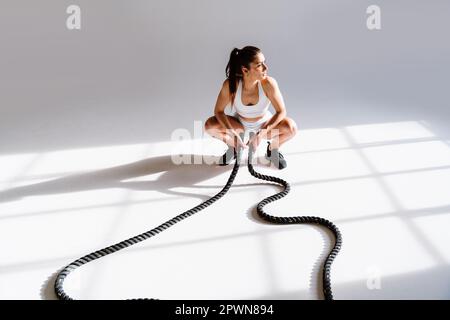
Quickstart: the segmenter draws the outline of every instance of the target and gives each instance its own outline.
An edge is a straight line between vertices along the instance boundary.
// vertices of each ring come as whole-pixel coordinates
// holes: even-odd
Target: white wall
[[[0,36],[1,40],[0,79],[0,153],[23,152],[169,140],[172,130],[182,127],[192,130],[194,120],[204,120],[211,115],[217,94],[224,77],[224,71],[231,48],[249,44],[260,47],[268,60],[270,74],[278,80],[285,99],[288,112],[302,128],[324,127],[433,116],[443,121],[435,130],[444,130],[449,118],[445,88],[450,70],[450,46],[444,35],[450,26],[450,2],[446,0],[349,1],[318,0],[286,1],[253,0],[249,1],[187,0],[135,0],[131,1],[103,0],[43,0],[39,1],[3,0],[0,4]],[[78,4],[82,11],[81,31],[68,31],[65,25],[66,9],[69,4]],[[378,4],[382,11],[382,31],[369,31],[366,27],[366,8],[371,4]],[[383,108],[399,110],[398,119],[384,113]]]

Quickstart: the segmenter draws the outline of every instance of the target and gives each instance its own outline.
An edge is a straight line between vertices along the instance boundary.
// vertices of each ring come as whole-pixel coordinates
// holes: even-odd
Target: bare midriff
[[[255,122],[263,118],[264,116],[265,115],[254,118],[249,118],[243,117],[239,115],[240,118],[245,121],[250,122]]]

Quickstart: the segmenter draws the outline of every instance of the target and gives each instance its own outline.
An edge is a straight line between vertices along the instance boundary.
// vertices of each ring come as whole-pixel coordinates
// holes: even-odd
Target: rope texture
[[[90,262],[131,246],[155,236],[179,222],[206,208],[225,195],[231,187],[238,172],[241,159],[241,152],[240,148],[236,154],[236,160],[232,171],[224,188],[211,198],[171,219],[153,229],[102,249],[96,251],[79,258],[63,268],[58,274],[55,281],[54,288],[58,299],[63,300],[74,300],[64,291],[64,282],[68,275],[76,269]],[[334,224],[327,220],[319,217],[306,216],[286,217],[273,216],[266,213],[263,209],[264,206],[285,196],[290,190],[290,185],[285,181],[276,177],[261,174],[255,171],[251,163],[253,154],[252,147],[249,147],[248,168],[250,173],[256,178],[277,183],[284,187],[283,191],[262,200],[257,206],[257,213],[262,219],[271,223],[280,224],[298,224],[309,223],[321,225],[326,227],[332,231],[336,238],[335,244],[325,261],[323,269],[323,289],[325,300],[332,300],[333,298],[331,287],[330,272],[331,265],[341,247],[342,242],[341,235],[338,229]],[[145,298],[137,300],[147,300]]]

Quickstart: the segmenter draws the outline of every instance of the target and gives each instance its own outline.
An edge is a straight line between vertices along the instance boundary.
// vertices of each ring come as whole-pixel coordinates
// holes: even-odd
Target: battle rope
[[[322,225],[329,229],[334,235],[336,240],[334,246],[325,260],[322,277],[323,281],[323,291],[325,300],[333,300],[333,296],[331,286],[330,271],[331,265],[340,250],[342,243],[342,237],[338,228],[331,222],[321,217],[307,216],[282,217],[276,216],[272,216],[264,212],[263,207],[269,203],[280,199],[287,195],[290,190],[290,186],[288,182],[277,177],[260,174],[254,170],[250,160],[252,159],[252,148],[249,148],[249,156],[248,167],[250,174],[259,179],[278,183],[284,186],[284,190],[278,193],[268,197],[259,202],[257,206],[257,213],[262,219],[275,224],[300,224],[309,223]]]
[[[54,287],[57,297],[62,300],[74,300],[64,290],[63,286],[66,278],[71,272],[85,264],[97,259],[131,246],[154,236],[186,218],[204,209],[225,195],[230,188],[238,172],[241,158],[241,149],[238,149],[234,166],[226,184],[222,190],[211,198],[173,218],[153,229],[105,248],[86,255],[74,261],[62,269],[58,274],[56,278]],[[253,152],[251,147],[249,147],[248,166],[249,172],[256,178],[277,183],[284,187],[283,191],[262,200],[257,206],[257,213],[262,219],[275,224],[290,224],[309,223],[318,224],[326,227],[332,231],[336,239],[335,244],[326,259],[323,268],[323,292],[326,300],[332,300],[333,298],[331,287],[330,272],[331,265],[341,247],[342,241],[340,232],[336,226],[331,222],[325,219],[319,217],[305,216],[287,217],[271,216],[264,212],[263,207],[267,204],[277,200],[287,195],[290,190],[289,183],[279,178],[258,173],[253,169],[252,160]]]

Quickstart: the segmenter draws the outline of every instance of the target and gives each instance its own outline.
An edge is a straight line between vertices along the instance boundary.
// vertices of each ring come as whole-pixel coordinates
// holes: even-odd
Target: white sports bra
[[[264,92],[260,81],[258,81],[258,93],[259,99],[257,104],[253,105],[247,106],[243,104],[241,99],[242,87],[242,81],[239,81],[237,88],[237,91],[235,95],[234,103],[231,110],[236,110],[239,115],[246,118],[254,118],[259,117],[265,115],[269,108],[271,101],[267,97]]]

